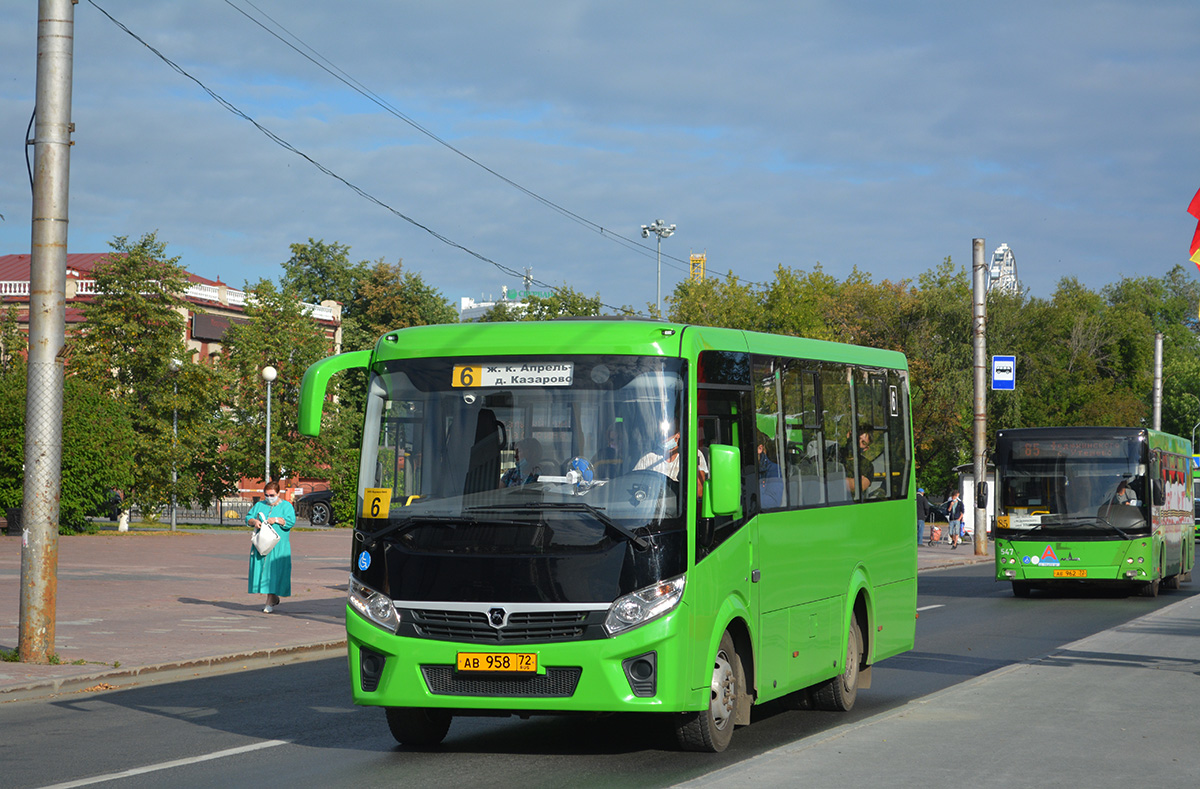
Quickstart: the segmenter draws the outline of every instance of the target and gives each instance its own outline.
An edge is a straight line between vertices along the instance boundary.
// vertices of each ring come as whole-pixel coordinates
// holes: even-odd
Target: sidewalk
[[[292,532],[293,563],[292,592],[272,614],[262,613],[265,596],[247,594],[249,530],[143,531],[72,536],[59,538],[55,650],[62,663],[55,666],[0,661],[0,702],[66,692],[186,678],[210,672],[345,654],[344,613],[351,533],[348,529],[309,531],[298,528]],[[21,538],[0,535],[0,647],[15,651],[19,638]]]
[[[138,530],[59,538],[55,650],[62,663],[53,666],[0,661],[0,701],[185,678],[206,673],[345,654],[344,614],[351,530],[292,531],[293,563],[292,592],[272,614],[263,614],[264,597],[246,593],[249,531],[187,530],[174,532]],[[19,638],[21,538],[0,535],[0,647],[15,651]],[[927,570],[991,560],[974,556],[970,546],[918,546],[918,568]]]

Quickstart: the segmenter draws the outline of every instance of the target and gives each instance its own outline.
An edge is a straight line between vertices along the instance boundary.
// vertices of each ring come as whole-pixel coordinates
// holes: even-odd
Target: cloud
[[[679,226],[664,243],[664,293],[684,274],[688,252],[708,252],[710,270],[762,281],[780,264],[845,276],[854,265],[877,279],[914,278],[949,255],[968,266],[972,237],[1014,248],[1021,278],[1037,295],[1048,296],[1059,278],[1073,275],[1095,289],[1126,275],[1160,274],[1185,260],[1191,230],[1185,208],[1200,181],[1195,80],[1200,61],[1190,33],[1200,27],[1200,7],[1181,2],[1015,2],[990,11],[959,3],[697,3],[565,2],[510,5],[482,2],[254,2],[285,28],[412,120],[505,177],[586,220],[564,216],[448,150],[327,74],[236,12],[235,6],[271,25],[245,1],[168,4],[137,0],[95,0],[137,34],[280,137],[395,210],[496,262],[619,304],[644,305],[654,297],[655,254],[637,230],[657,217]],[[279,275],[289,244],[313,237],[350,244],[354,259],[400,259],[450,298],[498,293],[512,278],[357,195],[231,114],[83,1],[76,14],[70,244],[72,251],[104,251],[111,237],[156,231],[189,270],[236,284]],[[34,99],[35,9],[0,30],[0,163],[0,252],[28,251],[30,199],[21,141]],[[595,224],[626,236],[636,248],[607,241]]]

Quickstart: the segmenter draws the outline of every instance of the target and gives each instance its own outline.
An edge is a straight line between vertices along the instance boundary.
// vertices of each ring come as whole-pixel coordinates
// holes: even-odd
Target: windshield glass
[[[997,459],[1001,475],[1001,528],[1047,531],[1060,530],[1076,535],[1087,532],[1112,533],[1114,528],[1124,531],[1145,527],[1147,467],[1144,460],[1145,444],[1135,436],[1128,439],[1016,439],[997,443]]]
[[[683,528],[679,463],[660,462],[678,452],[669,445],[677,439],[684,386],[681,360],[656,357],[578,356],[398,360],[384,364],[385,370],[372,376],[362,448],[359,491],[363,507],[362,531],[389,535],[411,552],[513,554],[596,550],[623,541],[641,542],[644,535]]]

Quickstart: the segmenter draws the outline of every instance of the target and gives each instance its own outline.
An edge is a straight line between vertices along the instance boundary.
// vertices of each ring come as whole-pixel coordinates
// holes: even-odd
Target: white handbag
[[[260,555],[265,557],[279,543],[280,535],[269,525],[265,524],[253,533],[251,543]]]

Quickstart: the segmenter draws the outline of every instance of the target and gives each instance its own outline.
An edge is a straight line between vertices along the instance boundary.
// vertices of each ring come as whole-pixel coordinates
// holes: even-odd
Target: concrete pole
[[[1163,336],[1160,332],[1155,334],[1154,355],[1153,388],[1153,420],[1152,425],[1154,430],[1161,430],[1162,404],[1162,370],[1163,348]]]
[[[977,238],[973,240],[973,317],[972,324],[974,355],[974,377],[973,466],[976,494],[974,525],[974,547],[976,555],[988,555],[986,497],[979,494],[994,495],[994,491],[986,491],[987,481],[986,464],[987,392],[986,319],[986,294],[988,273],[984,257],[985,239]]]
[[[64,347],[69,168],[73,55],[73,0],[39,0],[36,87],[36,111],[29,320],[29,336],[22,520],[22,550],[18,653],[23,662],[48,663],[55,652],[58,531],[60,508],[62,440],[63,371],[60,354]]]

